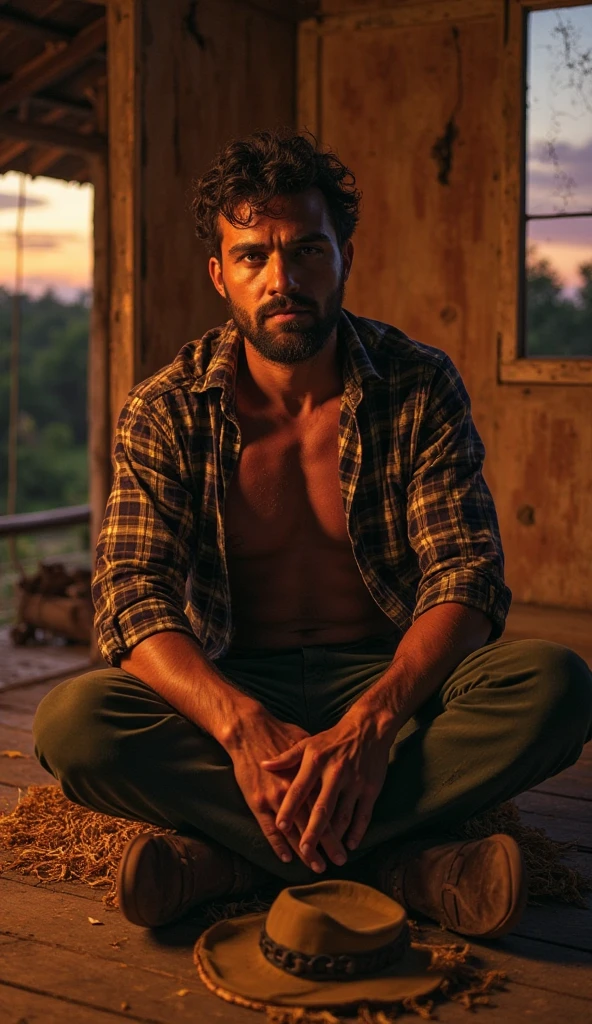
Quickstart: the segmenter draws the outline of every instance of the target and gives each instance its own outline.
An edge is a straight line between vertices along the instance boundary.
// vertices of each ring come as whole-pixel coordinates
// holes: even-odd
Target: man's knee
[[[33,727],[36,755],[43,766],[61,782],[73,772],[86,769],[98,770],[110,756],[110,746],[100,717],[108,687],[109,670],[97,670],[75,678],[66,680],[55,687],[43,698],[36,711]]]
[[[566,646],[541,640],[528,640],[519,642],[523,649],[524,667],[531,672],[534,683],[534,702],[542,723],[552,730],[564,729],[569,730],[573,736],[581,736],[581,744],[586,743],[592,736],[592,673],[584,660],[575,652]]]

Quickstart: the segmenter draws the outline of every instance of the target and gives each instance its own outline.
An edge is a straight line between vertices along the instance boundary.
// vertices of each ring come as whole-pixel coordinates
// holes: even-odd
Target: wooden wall
[[[209,166],[218,148],[232,136],[295,121],[295,90],[296,23],[282,13],[282,3],[244,4],[237,0],[166,0],[111,0],[108,6],[109,32],[109,142],[111,206],[111,363],[110,405],[113,424],[130,388],[171,360],[184,343],[227,319],[226,305],[216,293],[208,274],[205,248],[196,238],[188,206],[191,181]]]
[[[355,238],[356,254],[344,305],[355,313],[391,322],[415,338],[446,350],[460,369],[472,397],[475,419],[487,447],[486,476],[497,503],[507,560],[507,579],[517,601],[591,610],[592,518],[592,388],[579,385],[498,383],[495,300],[500,238],[503,118],[504,4],[499,0],[404,0],[390,5],[384,0],[324,0],[322,18],[300,24],[298,122],[316,131],[354,171],[364,195],[361,222]],[[447,132],[453,119],[458,134],[447,147]]]
[[[165,0],[107,0],[108,77],[106,125],[109,139],[107,166],[96,160],[92,170],[95,189],[95,297],[91,338],[89,417],[90,421],[91,533],[93,550],[111,485],[110,454],[114,427],[130,388],[172,360],[183,344],[228,319],[227,307],[215,290],[207,272],[207,253],[194,233],[188,194],[192,179],[200,175],[231,136],[295,122],[297,20],[315,5],[305,0]]]

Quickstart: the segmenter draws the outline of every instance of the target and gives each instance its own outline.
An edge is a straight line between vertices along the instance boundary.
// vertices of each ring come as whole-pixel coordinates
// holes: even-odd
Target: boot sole
[[[489,838],[496,840],[504,849],[508,860],[508,869],[512,883],[512,904],[505,918],[493,929],[485,933],[481,933],[480,937],[487,939],[501,937],[509,933],[519,922],[526,907],[528,896],[527,874],[523,856],[519,846],[511,837],[505,834],[497,834]]]

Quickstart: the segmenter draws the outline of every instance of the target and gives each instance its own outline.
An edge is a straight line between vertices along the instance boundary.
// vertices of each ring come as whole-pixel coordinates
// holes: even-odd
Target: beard
[[[310,359],[321,351],[337,325],[341,312],[345,286],[345,275],[342,269],[340,281],[336,289],[328,297],[324,311],[321,315],[313,306],[313,301],[299,296],[292,300],[287,300],[283,307],[277,306],[259,311],[253,320],[245,310],[226,296],[229,312],[237,328],[263,358],[271,362],[287,366],[293,365]],[[280,312],[292,303],[303,307],[310,313],[309,324],[306,328],[302,327],[297,320],[284,322],[273,327],[268,327],[270,314]]]

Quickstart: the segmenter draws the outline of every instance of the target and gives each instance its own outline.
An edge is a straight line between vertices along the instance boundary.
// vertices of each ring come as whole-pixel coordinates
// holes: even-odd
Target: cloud
[[[528,180],[528,214],[588,211],[592,212],[592,137],[588,142],[580,146],[564,142],[555,143],[551,154],[548,143],[544,140],[537,140],[530,145],[527,158]],[[572,234],[564,236],[566,240],[571,240]]]
[[[19,201],[17,194],[2,192],[0,192],[0,210],[16,209]],[[48,206],[48,200],[44,198],[29,196],[25,198],[25,206],[28,207]]]
[[[528,241],[542,241],[550,243],[560,243],[577,246],[588,246],[590,250],[590,258],[592,258],[592,216],[579,218],[563,218],[528,221]]]
[[[25,232],[23,238],[24,249],[54,250],[63,248],[66,243],[73,242],[86,242],[85,235],[79,233],[30,233]],[[14,245],[14,232],[4,231],[0,233],[0,241],[9,241]]]

